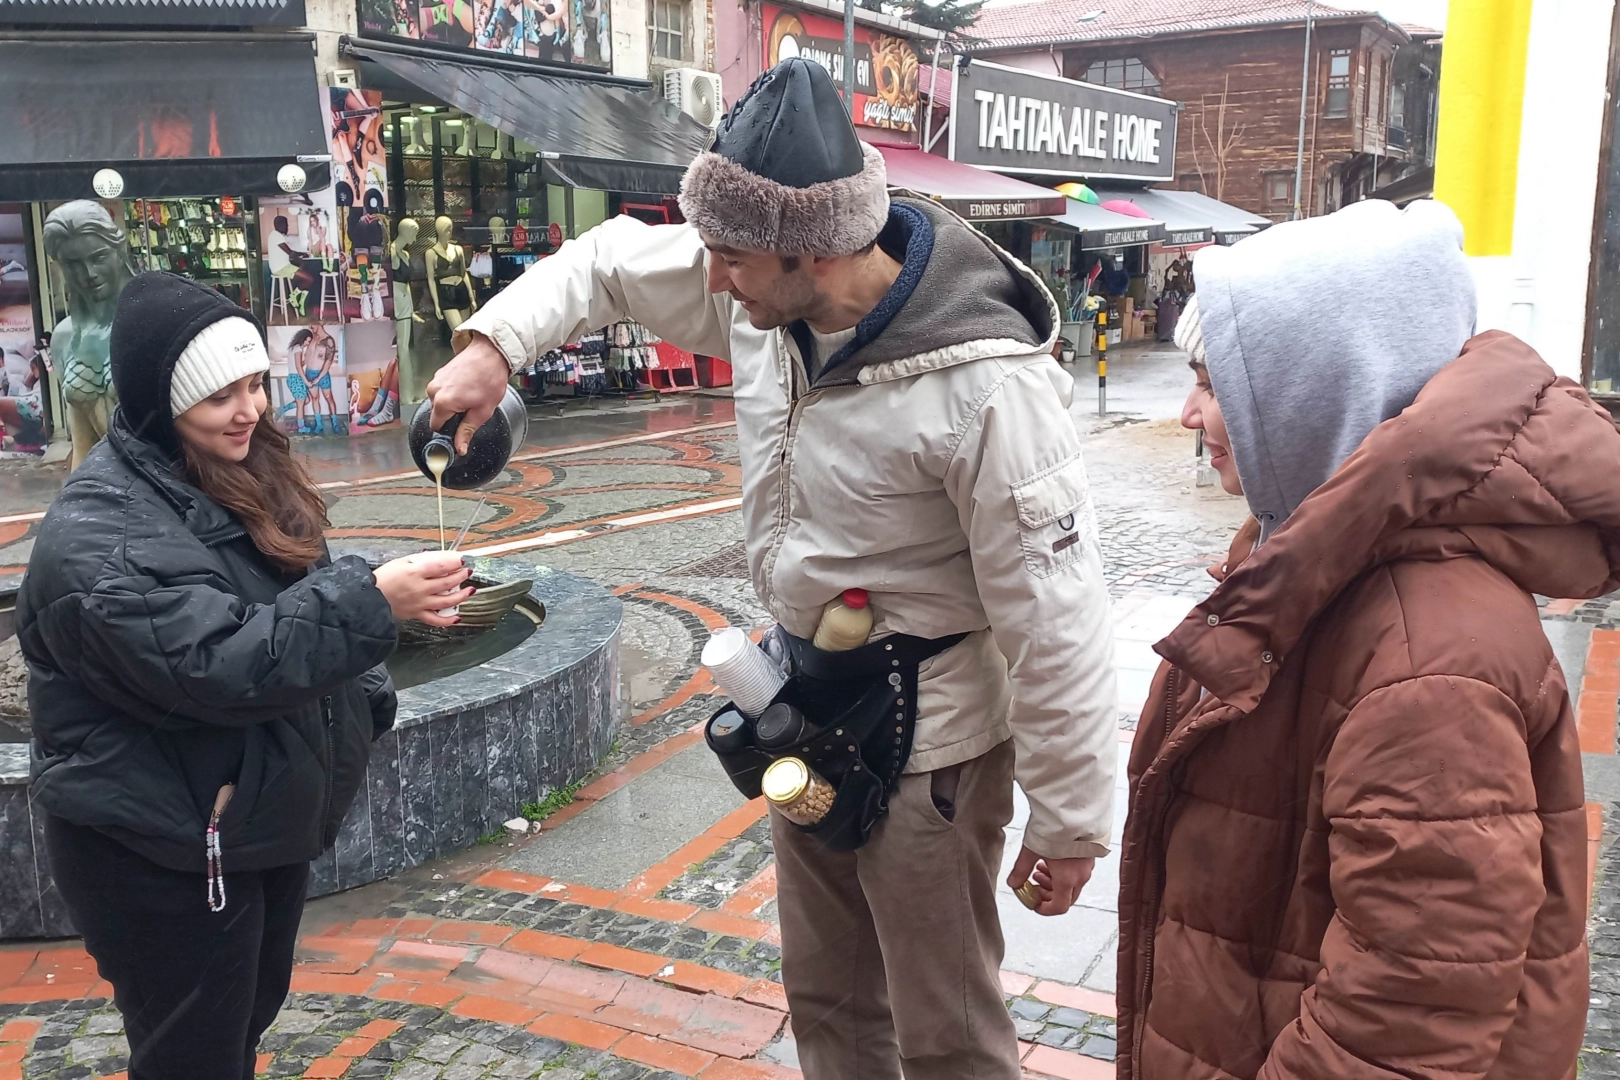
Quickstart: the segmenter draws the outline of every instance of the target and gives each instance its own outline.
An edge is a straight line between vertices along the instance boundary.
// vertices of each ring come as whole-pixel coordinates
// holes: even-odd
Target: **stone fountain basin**
[[[469,847],[519,813],[523,805],[586,776],[611,747],[622,715],[618,650],[623,606],[609,591],[584,578],[515,560],[471,559],[476,579],[499,583],[532,577],[534,583],[519,606],[544,620],[511,648],[470,667],[400,690],[397,726],[374,743],[366,780],[343,823],[335,846],[312,864],[311,898],[373,882]],[[28,744],[0,743],[0,939],[68,936],[75,932],[52,882],[44,852],[41,817],[28,804]],[[359,554],[375,562],[406,552],[400,545],[334,543],[334,554]],[[14,632],[10,610],[17,582],[0,583],[0,637]]]

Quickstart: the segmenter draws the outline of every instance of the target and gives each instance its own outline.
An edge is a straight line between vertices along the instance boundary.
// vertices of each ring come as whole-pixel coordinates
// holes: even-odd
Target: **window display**
[[[163,200],[134,200],[124,204],[130,245],[137,269],[173,271],[215,288],[239,305],[251,308],[248,234],[243,199],[224,196],[205,199]]]

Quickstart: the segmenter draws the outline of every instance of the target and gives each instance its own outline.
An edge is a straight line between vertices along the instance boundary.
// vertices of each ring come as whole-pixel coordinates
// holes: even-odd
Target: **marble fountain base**
[[[609,750],[621,719],[619,644],[622,605],[610,592],[581,577],[510,560],[475,559],[475,576],[494,583],[533,577],[526,606],[531,615],[544,610],[544,622],[510,648],[470,667],[400,690],[397,726],[374,743],[366,781],[345,819],[336,844],[312,865],[311,897],[359,886],[466,848],[519,813],[523,805],[584,777]],[[75,933],[45,864],[41,815],[32,811],[28,795],[28,744],[0,742],[0,940],[66,936]],[[11,633],[10,603],[14,588],[0,598],[0,637]],[[339,553],[354,552],[376,558],[400,553],[382,548],[333,545]]]

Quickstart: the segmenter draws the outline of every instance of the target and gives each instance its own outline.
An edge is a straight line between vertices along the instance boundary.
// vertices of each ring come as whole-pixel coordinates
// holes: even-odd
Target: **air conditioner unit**
[[[719,74],[688,68],[679,68],[666,73],[664,77],[664,96],[671,104],[706,126],[715,127],[719,122],[723,112],[721,78]]]

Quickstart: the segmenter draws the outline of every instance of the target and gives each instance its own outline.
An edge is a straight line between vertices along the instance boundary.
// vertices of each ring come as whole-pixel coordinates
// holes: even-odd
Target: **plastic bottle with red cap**
[[[867,643],[873,627],[873,614],[869,605],[869,595],[865,589],[852,588],[844,591],[840,597],[827,605],[813,639],[814,646],[819,649],[832,652],[853,650]]]

